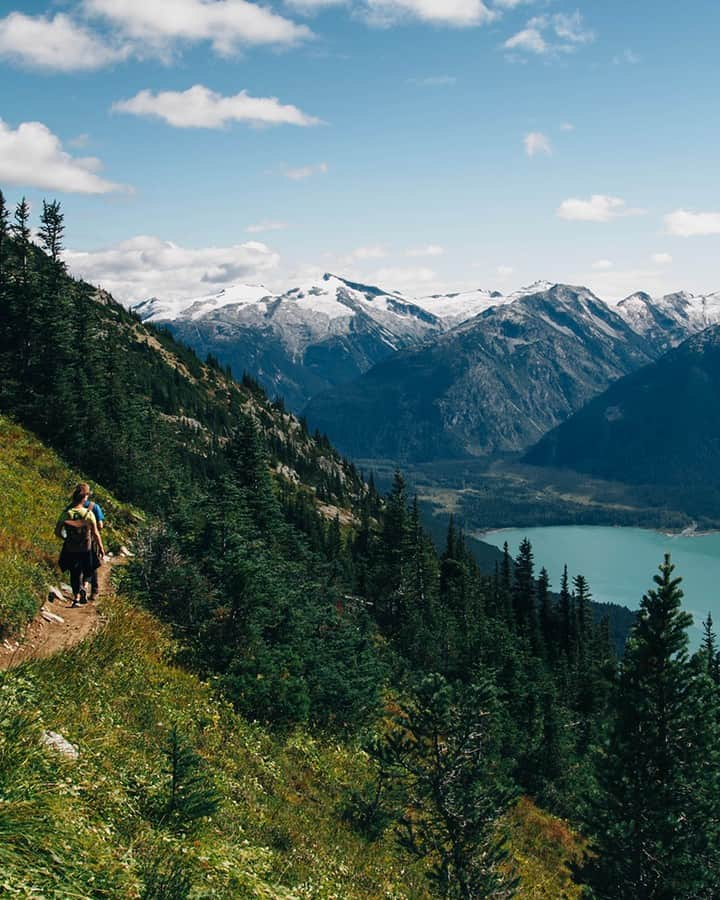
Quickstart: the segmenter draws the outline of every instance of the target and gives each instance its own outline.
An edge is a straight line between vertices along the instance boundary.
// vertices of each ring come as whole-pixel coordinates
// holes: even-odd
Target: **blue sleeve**
[[[93,511],[98,522],[102,522],[106,519],[103,512],[102,509],[98,503],[95,503],[94,506]]]

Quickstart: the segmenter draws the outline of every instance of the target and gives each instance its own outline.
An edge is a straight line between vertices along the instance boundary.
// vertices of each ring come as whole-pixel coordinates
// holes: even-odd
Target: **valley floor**
[[[511,458],[495,459],[442,460],[419,464],[402,464],[403,471],[427,512],[443,521],[452,514],[461,521],[468,533],[511,527],[536,527],[548,525],[586,525],[633,526],[676,532],[691,528],[714,530],[720,527],[720,515],[695,515],[682,491],[669,492],[655,485],[632,485],[596,480],[575,472],[527,466]],[[358,465],[365,471],[373,471],[380,485],[385,485],[391,478],[396,464],[387,460],[359,460]]]

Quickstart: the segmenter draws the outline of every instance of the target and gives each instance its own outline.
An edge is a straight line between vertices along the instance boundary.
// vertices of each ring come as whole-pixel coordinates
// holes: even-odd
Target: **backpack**
[[[84,527],[80,528],[72,527],[66,527],[67,536],[64,542],[64,550],[73,553],[87,552],[91,550],[92,542],[92,531],[89,521]],[[78,518],[74,513],[80,513],[79,509],[72,512],[68,511],[68,517],[74,519]],[[88,510],[83,510],[83,514],[79,516],[82,520],[87,520]]]

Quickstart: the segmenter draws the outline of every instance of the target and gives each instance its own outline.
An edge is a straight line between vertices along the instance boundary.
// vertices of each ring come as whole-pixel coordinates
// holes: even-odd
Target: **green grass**
[[[370,763],[362,752],[299,732],[280,738],[241,718],[206,685],[170,663],[171,642],[158,622],[123,599],[113,598],[105,602],[106,626],[95,638],[69,652],[10,671],[0,682],[0,873],[0,889],[12,896],[101,897],[170,896],[167,888],[151,893],[159,859],[192,881],[191,897],[260,897],[365,898],[426,896],[421,872],[403,862],[390,833],[372,843],[353,831],[342,815],[352,790],[372,778]],[[203,758],[222,799],[217,813],[186,832],[165,826],[154,812],[169,783],[164,747],[172,725],[186,735]],[[75,762],[40,746],[42,728],[59,732],[81,750]]]
[[[0,520],[0,636],[17,632],[36,612],[49,584],[58,582],[60,574],[56,566],[60,545],[53,533],[58,516],[68,501],[74,485],[83,478],[64,464],[56,455],[25,430],[0,415],[0,496],[2,500],[2,516]],[[96,490],[96,498],[108,516],[105,542],[108,549],[118,548],[137,524],[138,513],[121,504],[101,488]]]

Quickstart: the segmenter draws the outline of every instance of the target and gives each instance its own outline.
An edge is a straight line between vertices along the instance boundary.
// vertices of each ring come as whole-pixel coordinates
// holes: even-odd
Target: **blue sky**
[[[716,261],[720,242],[720,199],[716,173],[719,132],[716,46],[720,8],[708,2],[687,7],[673,2],[565,2],[561,0],[286,0],[258,6],[243,0],[34,0],[0,5],[0,185],[11,202],[26,193],[36,208],[43,196],[60,198],[66,211],[70,267],[127,299],[201,294],[240,280],[280,287],[327,270],[417,294],[473,287],[511,289],[540,278],[587,284],[609,300],[635,291],[720,290]]]

